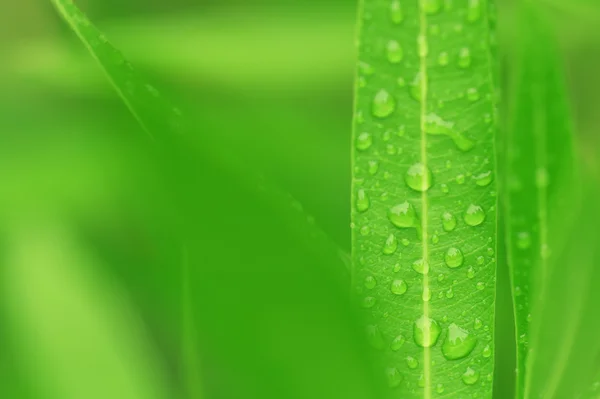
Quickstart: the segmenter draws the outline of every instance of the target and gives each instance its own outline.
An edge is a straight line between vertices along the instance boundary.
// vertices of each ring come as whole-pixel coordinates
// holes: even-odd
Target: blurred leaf
[[[491,397],[493,365],[496,211],[494,176],[495,93],[490,38],[490,24],[493,14],[488,1],[471,1],[467,8],[444,5],[439,1],[406,2],[394,1],[384,3],[367,0],[363,3],[359,41],[359,72],[355,114],[353,202],[353,251],[355,288],[361,293],[363,307],[367,308],[368,333],[374,347],[382,351],[391,397],[420,398],[472,395],[481,398]]]
[[[593,231],[598,222],[598,214],[592,204],[598,197],[593,186],[585,187],[586,173],[578,166],[572,118],[564,80],[562,61],[553,30],[536,7],[527,2],[521,2],[518,22],[520,42],[511,64],[503,167],[506,171],[503,181],[507,258],[510,267],[515,309],[517,342],[517,398],[549,398],[576,397],[590,382],[596,369],[599,346],[591,337],[600,331],[598,322],[587,317],[588,312],[598,307],[600,298],[594,292],[600,276],[596,266],[598,255]]]
[[[40,397],[65,399],[96,398],[115,398],[148,399],[171,398],[159,360],[145,332],[121,287],[101,273],[95,261],[76,241],[64,227],[39,220],[14,225],[8,228],[2,293],[9,317],[13,341],[19,349],[20,358],[16,366],[28,371],[27,375]]]

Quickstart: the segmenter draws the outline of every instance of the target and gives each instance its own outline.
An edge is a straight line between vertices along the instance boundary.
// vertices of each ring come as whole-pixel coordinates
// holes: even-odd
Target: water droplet
[[[548,186],[549,182],[549,178],[547,170],[544,168],[538,168],[536,171],[536,186],[539,188],[543,188]]]
[[[368,325],[366,328],[366,334],[367,340],[370,345],[376,349],[383,349],[385,346],[385,344],[382,333],[377,325]]]
[[[420,72],[418,72],[412,81],[409,86],[409,92],[412,98],[417,101],[421,102],[421,82],[422,78]]]
[[[417,383],[417,385],[421,388],[425,387],[425,382],[424,375],[422,374],[420,374]]]
[[[465,137],[463,134],[454,128],[454,123],[443,119],[433,112],[426,115],[425,126],[426,134],[437,135],[445,135],[452,139],[456,146],[462,151],[470,151],[474,146],[474,142]]]
[[[364,151],[370,148],[373,142],[373,139],[371,134],[366,132],[363,132],[357,136],[355,145],[357,150],[362,151]]]
[[[446,292],[445,296],[449,299],[453,298],[454,297],[454,293],[452,288],[449,288]]]
[[[478,371],[476,371],[470,367],[468,367],[462,376],[462,381],[467,385],[472,385],[476,383],[478,381],[480,374]]]
[[[517,247],[520,249],[528,249],[531,245],[532,240],[530,234],[527,232],[519,232],[517,236]]]
[[[483,265],[485,261],[485,258],[482,256],[478,256],[476,260],[478,265]]]
[[[424,275],[428,274],[429,269],[429,265],[428,262],[427,262],[422,259],[418,259],[413,262],[412,265],[413,270],[420,274]]]
[[[440,66],[447,66],[449,63],[449,54],[446,52],[441,52],[438,56],[437,61]]]
[[[365,279],[365,280],[364,284],[367,289],[373,289],[376,285],[377,284],[376,279],[372,276],[367,276]]]
[[[458,59],[457,63],[460,68],[466,68],[470,67],[471,63],[471,56],[469,48],[464,47],[459,50]]]
[[[486,345],[483,350],[482,352],[482,356],[485,358],[489,358],[491,356],[492,352],[492,351],[489,345]]]
[[[483,223],[485,219],[485,213],[481,206],[477,205],[471,204],[467,209],[464,215],[464,220],[467,225],[472,226],[477,226]]]
[[[441,191],[445,194],[447,194],[449,191],[449,189],[447,185],[446,184],[442,184],[440,185]]]
[[[476,286],[477,289],[479,290],[483,290],[485,287],[485,283],[481,282],[478,282]]]
[[[399,386],[402,382],[403,378],[398,369],[394,367],[391,367],[386,369],[386,374],[388,386],[391,388],[395,388]]]
[[[369,308],[373,307],[376,303],[377,302],[376,298],[371,296],[368,296],[364,298],[362,304],[363,308]]]
[[[388,218],[393,225],[399,228],[409,228],[417,226],[417,218],[415,210],[413,206],[406,201],[402,203],[397,205],[389,209]]]
[[[418,53],[420,57],[426,57],[428,53],[428,48],[427,37],[424,35],[419,35],[418,38]]]
[[[370,227],[366,225],[360,228],[360,234],[363,236],[367,236],[370,232]]]
[[[441,9],[442,5],[442,1],[440,0],[420,0],[420,4],[421,8],[426,14],[431,15],[438,13]]]
[[[438,281],[441,282],[445,279],[445,275],[443,274],[439,274],[437,278]]]
[[[393,272],[396,273],[400,271],[401,269],[401,265],[398,263],[394,265],[394,267]]]
[[[401,241],[403,246],[405,246],[405,247],[409,245],[410,243],[410,242],[407,238],[403,238]]]
[[[433,244],[437,244],[439,241],[439,236],[436,234],[435,233],[432,237],[432,242]]]
[[[444,388],[443,384],[439,384],[439,382],[436,386],[436,392],[440,394],[444,392]]]
[[[374,71],[374,69],[371,65],[361,61],[358,64],[358,66],[360,73],[365,75],[368,76],[373,75]]]
[[[484,172],[474,176],[475,182],[477,186],[483,187],[487,186],[491,183],[492,179],[492,171],[490,170],[491,171]]]
[[[394,40],[389,40],[386,46],[387,59],[390,63],[395,64],[400,63],[402,60],[404,55],[403,50],[398,41]]]
[[[377,161],[371,160],[373,161],[369,161],[368,166],[368,172],[370,175],[374,175],[378,172],[379,166],[379,162]]]
[[[474,278],[475,274],[475,269],[474,271],[473,267],[469,267],[467,271],[467,277],[470,279]]]
[[[386,146],[386,153],[390,155],[395,155],[397,152],[395,145],[389,144],[387,145]]]
[[[460,184],[464,184],[465,180],[465,176],[463,174],[459,174],[456,178],[456,183],[460,185]]]
[[[416,191],[427,191],[431,187],[432,183],[432,174],[429,168],[421,163],[414,163],[408,170],[405,175],[405,181],[408,186],[412,189]]]
[[[396,252],[397,246],[397,240],[394,234],[390,234],[386,240],[382,250],[383,254],[390,255]]]
[[[400,279],[397,279],[392,281],[390,290],[393,294],[398,295],[402,295],[406,292],[408,287],[405,281]]]
[[[467,21],[470,22],[476,22],[481,16],[481,7],[480,0],[469,0],[467,12]]]
[[[474,102],[479,100],[480,99],[480,95],[477,89],[475,88],[469,88],[467,91],[466,96],[469,101]]]
[[[417,359],[416,359],[411,356],[407,356],[406,359],[407,366],[411,369],[415,369],[417,368],[419,364]]]
[[[359,189],[357,192],[356,203],[356,207],[358,212],[364,212],[368,210],[370,206],[370,201],[368,196],[364,189]]]
[[[424,287],[422,294],[422,299],[424,302],[428,302],[431,298],[431,292],[429,288],[430,287]]]
[[[527,322],[531,322],[532,316],[533,315],[529,314],[527,316]]]
[[[384,118],[392,114],[396,107],[396,101],[388,91],[384,89],[380,89],[375,96],[373,100],[372,107],[372,113],[375,117],[380,118]]]
[[[441,329],[438,323],[433,319],[429,318],[425,316],[421,316],[419,319],[414,322],[413,327],[413,334],[415,343],[419,346],[424,347],[430,347],[436,344],[437,341],[441,332]]]
[[[450,247],[447,251],[444,258],[446,265],[451,268],[456,268],[462,265],[463,263],[464,257],[460,249],[454,247]]]
[[[391,350],[394,351],[398,351],[404,344],[406,340],[404,336],[402,335],[397,335],[393,340],[390,346]]]
[[[391,139],[391,132],[390,130],[387,130],[383,133],[382,138],[385,143]]]
[[[391,21],[395,24],[399,24],[403,21],[404,17],[400,1],[398,0],[393,0],[390,4],[390,15]]]
[[[443,229],[447,232],[453,231],[456,227],[457,223],[456,219],[451,213],[447,212],[445,212],[442,216],[442,223]]]
[[[451,360],[461,359],[469,355],[474,348],[477,342],[477,338],[471,334],[466,330],[461,328],[454,323],[451,323],[448,328],[448,333],[442,345],[442,353],[446,359]]]

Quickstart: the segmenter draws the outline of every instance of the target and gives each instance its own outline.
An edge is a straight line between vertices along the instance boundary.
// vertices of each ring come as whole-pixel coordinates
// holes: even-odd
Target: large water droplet
[[[397,279],[392,281],[390,290],[393,294],[398,295],[402,295],[406,292],[408,287],[405,281],[400,279]]]
[[[382,250],[383,254],[390,255],[396,252],[397,246],[398,245],[397,240],[394,234],[390,234],[386,240]]]
[[[358,212],[364,212],[368,210],[370,206],[370,201],[368,196],[364,189],[359,189],[357,192],[356,203],[356,207]]]
[[[426,14],[431,15],[438,13],[441,9],[442,5],[442,1],[440,0],[420,0],[420,6],[421,8]]]
[[[411,369],[416,369],[418,366],[419,365],[418,360],[411,356],[407,356],[406,359],[407,366]]]
[[[470,226],[477,226],[483,223],[485,219],[485,213],[481,206],[477,205],[471,204],[467,209],[463,217],[466,224]]]
[[[447,232],[453,231],[456,227],[457,223],[456,219],[452,214],[448,212],[444,212],[442,216],[442,225],[443,229]]]
[[[399,228],[409,228],[417,226],[417,218],[415,210],[413,206],[406,201],[391,208],[388,212],[388,218],[392,224]]]
[[[383,349],[385,346],[385,342],[382,333],[377,325],[368,325],[366,328],[366,334],[367,340],[370,345],[376,349]]]
[[[422,259],[418,259],[413,262],[412,265],[413,270],[420,274],[424,275],[428,274],[429,269],[429,265],[428,262],[427,262]]]
[[[365,279],[365,280],[364,284],[367,289],[373,289],[376,285],[377,284],[376,279],[372,276],[367,276]]]
[[[387,59],[390,63],[395,64],[400,63],[402,60],[404,55],[403,50],[398,41],[394,40],[389,40],[386,46]]]
[[[468,367],[462,376],[462,381],[467,385],[472,385],[476,383],[478,381],[480,374],[478,371],[476,371],[470,367]]]
[[[386,369],[386,374],[388,386],[391,388],[395,388],[399,386],[402,382],[403,378],[398,369],[394,367],[391,367]]]
[[[459,50],[458,59],[457,63],[459,67],[465,69],[471,66],[471,56],[470,49],[465,47]]]
[[[402,348],[406,340],[404,336],[402,335],[397,335],[393,340],[390,346],[391,350],[393,351],[397,351]]]
[[[356,149],[360,151],[364,151],[370,148],[373,142],[373,139],[371,134],[367,132],[364,132],[359,134],[356,138],[356,144],[355,142]]]
[[[444,260],[448,267],[452,268],[456,268],[462,265],[463,263],[464,257],[460,249],[452,247],[451,247],[446,252]]]
[[[480,0],[469,0],[467,11],[467,21],[469,22],[473,22],[477,21],[481,17],[481,13],[482,13]]]
[[[442,345],[442,352],[445,358],[449,360],[454,360],[463,358],[469,355],[474,348],[477,342],[477,338],[466,330],[461,328],[454,323],[452,323],[448,328],[448,333]]]
[[[405,175],[405,181],[408,186],[412,189],[416,191],[427,191],[431,187],[432,183],[432,174],[429,168],[421,163],[414,163],[408,170]]]
[[[390,115],[394,112],[396,105],[396,101],[388,91],[384,89],[380,89],[375,96],[373,100],[372,107],[372,113],[375,117],[380,118],[384,118]]]
[[[400,24],[403,20],[404,19],[404,15],[402,9],[401,4],[399,0],[393,0],[390,4],[390,18],[392,22],[396,24]]]
[[[415,343],[419,346],[424,347],[430,347],[436,344],[437,341],[441,332],[441,329],[439,325],[435,320],[425,316],[421,316],[419,319],[414,322],[413,327],[413,334]]]
[[[487,186],[491,183],[492,179],[492,171],[488,171],[479,174],[476,176],[474,176],[475,181],[476,185],[480,186],[482,187]]]
[[[475,146],[474,142],[465,137],[461,132],[454,128],[454,123],[443,119],[435,113],[430,113],[426,115],[425,125],[425,129],[428,134],[435,135],[445,135],[452,139],[456,146],[462,151],[469,151]]]

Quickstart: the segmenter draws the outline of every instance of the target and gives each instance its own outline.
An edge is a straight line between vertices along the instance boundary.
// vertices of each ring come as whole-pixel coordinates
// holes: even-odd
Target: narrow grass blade
[[[382,353],[382,371],[387,377],[391,397],[415,398],[464,397],[490,398],[492,394],[496,227],[494,70],[490,40],[490,24],[493,14],[491,2],[483,0],[452,2],[433,0],[414,2],[364,0],[360,11],[359,62],[355,115],[353,162],[353,283],[366,309],[367,333],[371,344]]]
[[[592,378],[598,346],[591,337],[598,332],[598,322],[586,316],[599,302],[593,286],[598,283],[598,272],[594,270],[598,257],[593,230],[598,222],[598,215],[591,203],[598,199],[595,189],[583,186],[584,174],[578,163],[573,125],[560,55],[552,28],[542,17],[540,12],[528,2],[523,2],[519,10],[519,42],[511,64],[507,117],[508,122],[504,136],[503,164],[506,174],[503,182],[507,259],[510,267],[515,310],[517,350],[517,381],[516,394],[518,398],[550,398],[575,397]]]

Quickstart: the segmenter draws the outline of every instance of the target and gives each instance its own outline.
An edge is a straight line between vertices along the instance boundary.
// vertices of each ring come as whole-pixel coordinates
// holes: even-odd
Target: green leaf
[[[364,0],[361,10],[359,42],[359,65],[354,126],[352,239],[354,289],[360,294],[371,345],[381,352],[381,371],[386,374],[391,396],[407,398],[458,397],[465,395],[486,398],[492,394],[496,227],[494,67],[490,42],[491,4],[487,1],[444,2],[435,0],[412,2]]]

